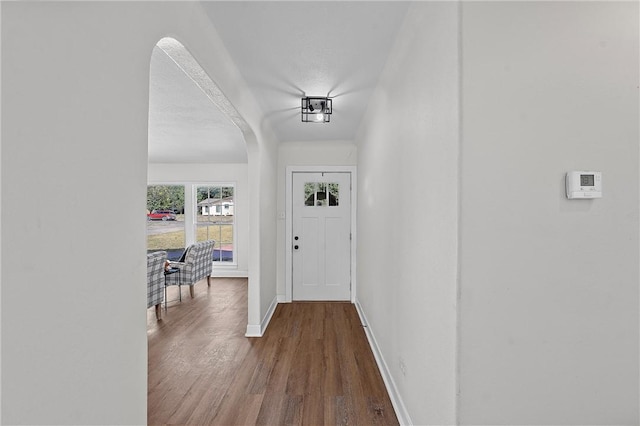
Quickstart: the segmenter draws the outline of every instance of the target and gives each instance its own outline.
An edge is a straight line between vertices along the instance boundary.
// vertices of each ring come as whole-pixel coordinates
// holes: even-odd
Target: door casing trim
[[[285,301],[289,303],[292,302],[292,291],[293,287],[292,270],[292,225],[293,206],[292,199],[293,173],[299,172],[320,173],[324,172],[331,173],[351,173],[351,238],[350,242],[351,262],[351,292],[350,299],[353,304],[356,300],[356,274],[357,270],[356,265],[356,245],[357,237],[356,232],[357,228],[356,224],[357,202],[357,166],[286,166],[286,217],[285,226],[286,230],[285,249]]]

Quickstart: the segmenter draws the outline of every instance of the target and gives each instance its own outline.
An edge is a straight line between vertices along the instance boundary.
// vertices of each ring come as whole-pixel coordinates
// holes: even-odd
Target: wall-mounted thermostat
[[[593,171],[574,171],[566,173],[566,193],[568,199],[581,199],[602,198],[602,173]]]

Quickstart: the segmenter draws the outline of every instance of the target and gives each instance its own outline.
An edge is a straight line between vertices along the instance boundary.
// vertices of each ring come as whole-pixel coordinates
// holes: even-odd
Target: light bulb
[[[318,114],[316,114],[316,121],[323,121],[324,119],[324,114],[320,113]]]

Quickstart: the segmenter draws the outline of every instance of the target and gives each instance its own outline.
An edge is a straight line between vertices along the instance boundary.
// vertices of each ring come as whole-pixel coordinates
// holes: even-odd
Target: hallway
[[[377,424],[390,425],[398,423],[354,306],[349,303],[295,303],[279,305],[263,338],[244,338],[247,314],[247,280],[236,278],[215,278],[209,288],[203,283],[196,284],[194,300],[183,290],[183,302],[170,302],[178,297],[176,288],[169,288],[169,308],[162,321],[156,321],[153,308],[147,313],[149,358],[148,393],[148,424],[278,425],[283,424]]]

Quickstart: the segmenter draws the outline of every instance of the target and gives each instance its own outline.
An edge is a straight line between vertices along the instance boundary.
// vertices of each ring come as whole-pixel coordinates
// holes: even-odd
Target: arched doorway
[[[223,192],[233,188],[238,198],[236,209],[243,208],[243,213],[238,212],[234,228],[236,232],[233,241],[224,241],[219,250],[225,252],[224,259],[232,259],[232,268],[224,264],[220,266],[228,276],[249,276],[248,317],[260,318],[258,298],[259,292],[259,279],[251,279],[250,253],[259,253],[259,240],[256,227],[249,227],[250,205],[258,205],[258,195],[248,182],[249,171],[257,162],[256,138],[249,125],[182,43],[171,37],[165,37],[157,43],[152,54],[150,70],[149,141],[149,182],[161,185],[182,185],[184,189],[184,205],[178,207],[187,218],[182,229],[183,246],[198,240],[197,230],[199,223],[189,222],[188,218],[197,216],[195,211],[202,200],[197,199],[199,189],[207,186],[220,186]],[[231,257],[227,256],[228,246],[232,246],[234,251]],[[219,169],[232,170],[227,178]],[[177,250],[184,247],[172,247]]]

